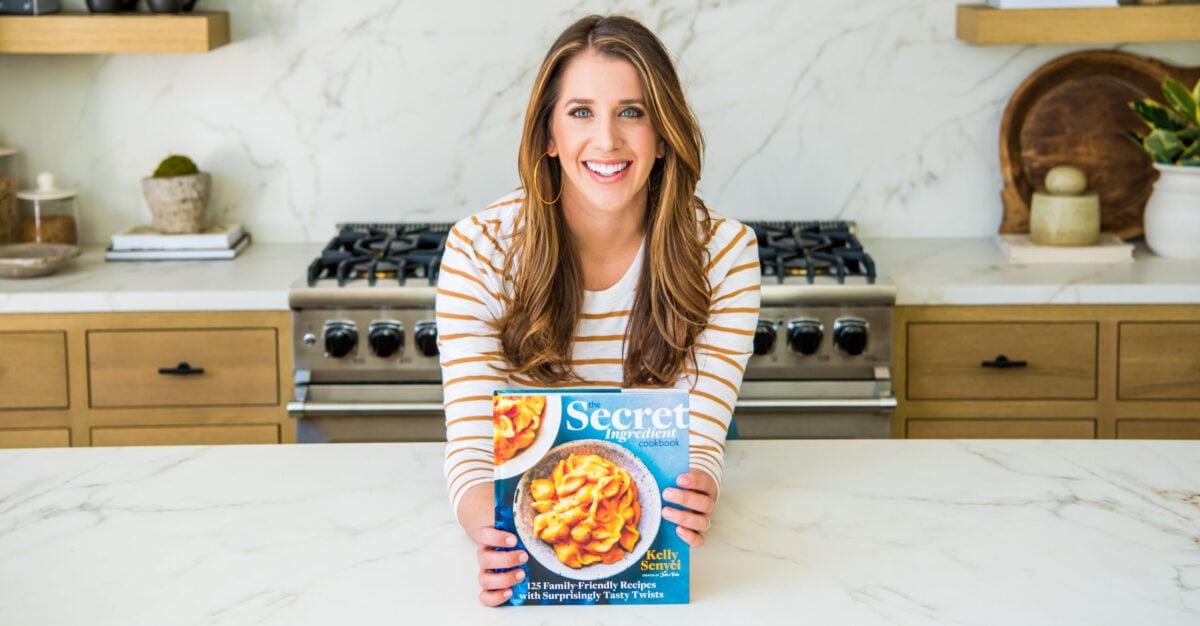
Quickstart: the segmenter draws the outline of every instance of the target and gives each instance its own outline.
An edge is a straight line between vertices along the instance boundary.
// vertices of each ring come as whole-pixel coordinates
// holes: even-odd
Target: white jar
[[[1146,205],[1143,218],[1145,239],[1148,246],[1158,256],[1177,258],[1200,258],[1200,167],[1153,164],[1160,173]]]

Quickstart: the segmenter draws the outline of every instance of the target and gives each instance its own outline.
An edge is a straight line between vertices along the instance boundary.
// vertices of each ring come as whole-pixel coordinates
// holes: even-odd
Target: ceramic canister
[[[1030,236],[1035,244],[1054,246],[1087,246],[1095,244],[1099,237],[1100,229],[1100,211],[1098,195],[1094,193],[1085,193],[1086,177],[1081,170],[1068,166],[1060,166],[1050,169],[1045,178],[1046,193],[1033,192],[1030,215]]]

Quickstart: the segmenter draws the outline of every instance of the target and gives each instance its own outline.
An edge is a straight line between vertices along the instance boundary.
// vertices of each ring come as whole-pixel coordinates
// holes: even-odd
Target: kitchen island
[[[473,547],[453,521],[443,490],[441,444],[173,447],[0,451],[0,625],[473,624],[1081,624],[1200,624],[1200,442],[1070,441],[731,441],[723,496],[706,546],[692,552],[692,604],[669,606],[484,608],[476,600]]]

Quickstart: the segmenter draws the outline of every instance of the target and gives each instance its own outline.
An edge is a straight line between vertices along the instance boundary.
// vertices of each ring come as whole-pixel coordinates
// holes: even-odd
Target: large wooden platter
[[[1148,157],[1122,134],[1128,130],[1144,131],[1145,126],[1127,105],[1128,101],[1147,96],[1162,101],[1161,82],[1170,75],[1190,86],[1200,75],[1200,67],[1185,68],[1117,51],[1097,50],[1069,54],[1052,60],[1031,74],[1015,91],[1003,115],[1000,136],[1000,158],[1003,181],[1004,217],[1000,233],[1029,233],[1029,208],[1033,191],[1044,191],[1043,181],[1047,170],[1059,165],[1073,165],[1086,173],[1089,190],[1099,193],[1101,205],[1101,229],[1127,239],[1142,235],[1142,214],[1157,175]]]

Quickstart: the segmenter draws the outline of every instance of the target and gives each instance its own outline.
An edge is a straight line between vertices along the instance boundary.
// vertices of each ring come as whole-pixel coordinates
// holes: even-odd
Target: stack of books
[[[196,233],[176,234],[163,233],[150,226],[135,226],[112,236],[111,244],[104,254],[107,261],[184,260],[233,259],[248,246],[251,240],[250,234],[238,223],[215,223]]]

